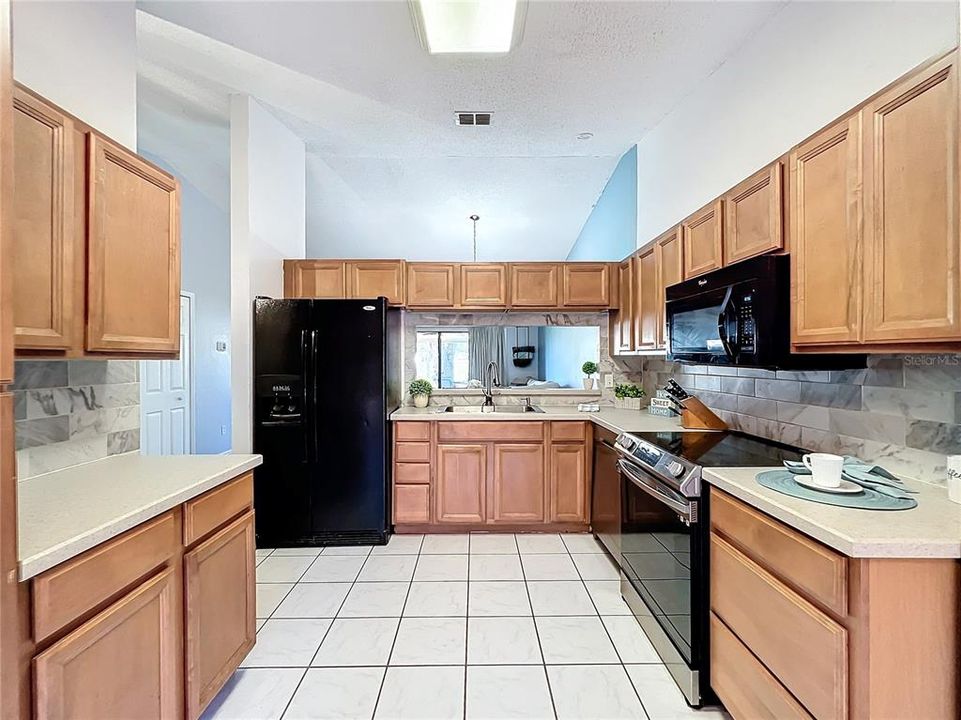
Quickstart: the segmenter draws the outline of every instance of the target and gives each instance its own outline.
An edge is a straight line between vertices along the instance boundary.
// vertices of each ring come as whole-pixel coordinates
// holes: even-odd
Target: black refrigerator
[[[400,405],[400,310],[388,307],[385,298],[362,300],[281,300],[257,298],[254,313],[254,451],[264,456],[264,464],[255,471],[255,522],[258,547],[282,547],[386,543],[390,530],[390,469],[389,413]]]

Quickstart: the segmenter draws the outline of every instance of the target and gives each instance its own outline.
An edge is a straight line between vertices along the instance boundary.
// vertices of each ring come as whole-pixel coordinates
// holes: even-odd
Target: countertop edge
[[[106,526],[100,526],[27,558],[20,559],[18,563],[20,582],[26,581],[111,539],[240,475],[262,465],[263,459],[258,455],[254,455],[212,475],[208,475],[182,490],[161,498],[147,506],[136,509],[118,517]]]
[[[857,540],[843,533],[798,516],[795,512],[767,498],[760,497],[727,480],[706,468],[702,477],[707,483],[730,494],[754,508],[780,521],[839,552],[854,559],[957,559],[961,558],[961,538],[957,541],[920,539],[915,542],[880,538],[867,540]]]

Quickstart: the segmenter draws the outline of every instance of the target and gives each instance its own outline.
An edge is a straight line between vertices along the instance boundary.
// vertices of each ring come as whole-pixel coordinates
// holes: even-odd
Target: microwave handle
[[[728,287],[717,319],[719,337],[726,354],[731,361],[735,360],[738,351],[729,338],[727,331],[727,322],[728,314],[731,308],[732,287]]]

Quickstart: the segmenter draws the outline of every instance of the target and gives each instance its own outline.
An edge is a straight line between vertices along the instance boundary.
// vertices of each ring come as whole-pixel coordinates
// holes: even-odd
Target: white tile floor
[[[269,719],[456,718],[474,720],[580,718],[593,720],[723,718],[720,710],[691,711],[620,596],[616,568],[590,535],[553,535],[472,534],[464,535],[394,536],[385,547],[257,550],[258,645],[204,714],[205,719]]]

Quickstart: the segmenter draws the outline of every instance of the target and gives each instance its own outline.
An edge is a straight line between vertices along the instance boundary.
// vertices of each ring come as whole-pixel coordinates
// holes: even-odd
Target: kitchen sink
[[[486,414],[490,413],[499,414],[511,414],[544,413],[543,409],[537,406],[531,405],[503,405],[490,408],[485,412],[483,406],[455,406],[449,405],[438,409],[434,412],[441,413],[455,413]]]

